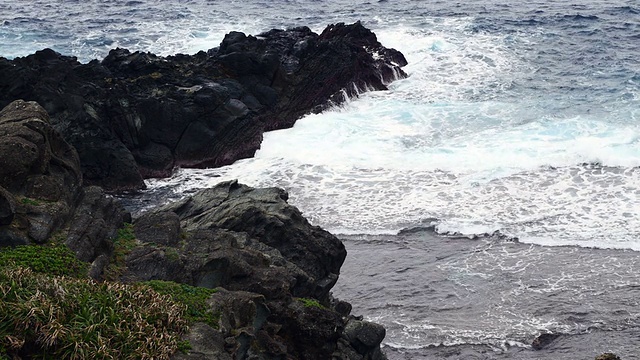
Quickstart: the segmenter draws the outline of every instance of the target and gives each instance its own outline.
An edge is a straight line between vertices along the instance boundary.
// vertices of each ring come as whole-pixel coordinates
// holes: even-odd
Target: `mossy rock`
[[[595,360],[621,360],[621,358],[616,355],[612,353],[605,353],[601,355],[600,355],[595,358]]]

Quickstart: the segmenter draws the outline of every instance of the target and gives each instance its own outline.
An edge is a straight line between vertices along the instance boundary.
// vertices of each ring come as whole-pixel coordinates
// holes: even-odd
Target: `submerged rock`
[[[533,340],[531,345],[534,350],[540,350],[546,347],[550,344],[560,336],[560,334],[546,333],[544,333],[538,336]]]
[[[299,117],[312,111],[316,112],[365,90],[384,90],[389,82],[407,75],[399,68],[407,63],[401,52],[383,47],[372,32],[359,23],[349,25],[339,24],[329,26],[319,36],[305,26],[288,30],[272,30],[254,37],[236,32],[229,33],[218,48],[196,54],[164,57],[121,49],[112,50],[104,60],[81,64],[73,57],[63,56],[47,48],[27,57],[8,60],[0,57],[0,107],[18,99],[37,100],[50,115],[54,126],[78,152],[86,185],[98,185],[112,191],[144,188],[143,178],[169,176],[174,167],[214,167],[230,164],[239,159],[253,156],[260,145],[264,131],[292,126]],[[29,157],[14,158],[10,165],[17,171],[37,160]],[[3,151],[31,145],[18,139]]]
[[[606,353],[596,357],[595,360],[622,360],[617,355],[610,353]]]

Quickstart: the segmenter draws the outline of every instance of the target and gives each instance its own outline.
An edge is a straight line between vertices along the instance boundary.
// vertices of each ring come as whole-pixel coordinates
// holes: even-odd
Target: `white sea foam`
[[[446,24],[434,23],[433,27],[420,30],[402,27],[378,31],[379,37],[386,45],[397,47],[408,56],[410,78],[393,83],[390,91],[365,94],[355,101],[318,115],[310,115],[298,121],[294,128],[265,134],[264,144],[254,159],[242,160],[231,166],[212,170],[183,170],[171,181],[182,191],[212,185],[221,180],[235,178],[254,186],[281,186],[290,192],[291,200],[315,223],[335,232],[347,234],[396,232],[402,228],[420,225],[424,219],[439,218],[438,231],[471,234],[499,231],[526,241],[550,245],[573,245],[640,249],[640,190],[640,142],[640,130],[633,107],[577,112],[571,109],[554,113],[549,111],[555,104],[542,105],[536,100],[516,100],[507,96],[510,83],[530,68],[525,59],[514,54],[500,37],[485,35],[470,36],[464,33],[468,19],[456,19]],[[499,101],[494,98],[502,91],[508,91]],[[602,166],[580,165],[599,162]]]

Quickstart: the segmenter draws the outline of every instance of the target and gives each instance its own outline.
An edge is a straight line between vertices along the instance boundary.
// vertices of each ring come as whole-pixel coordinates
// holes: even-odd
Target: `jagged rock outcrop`
[[[292,295],[299,297],[314,297],[323,301],[328,300],[328,293],[337,280],[340,268],[346,256],[346,251],[342,243],[334,236],[320,228],[310,225],[297,208],[287,204],[287,193],[279,188],[254,189],[231,180],[202,191],[195,195],[143,215],[133,224],[137,238],[147,245],[135,249],[127,259],[128,272],[124,275],[124,279],[145,280],[159,278],[212,288],[221,286],[233,290],[246,290],[259,293],[272,298],[280,298]]]
[[[384,48],[373,33],[359,23],[349,25],[339,24],[329,26],[319,35],[304,27],[287,30],[271,30],[255,37],[236,32],[229,33],[218,48],[196,54],[161,57],[151,54],[115,49],[103,60],[82,64],[72,57],[63,56],[47,48],[27,57],[10,60],[0,58],[0,107],[16,99],[34,100],[40,103],[51,116],[54,126],[78,152],[86,185],[101,185],[110,191],[144,188],[143,178],[168,176],[175,166],[192,167],[215,167],[229,164],[240,158],[251,157],[259,147],[264,131],[292,126],[300,116],[313,111],[317,111],[366,89],[379,90],[386,89],[386,83],[405,75],[400,68],[406,64],[403,55],[396,50]]]
[[[130,221],[130,216],[114,199],[106,197],[101,188],[83,188],[79,159],[76,152],[51,125],[47,113],[36,102],[13,101],[0,112],[0,247],[33,244],[45,244],[55,235],[63,240],[83,261],[95,263],[91,274],[99,276],[112,250],[112,238],[125,221]]]
[[[296,208],[287,204],[287,192],[277,188],[254,189],[230,180],[177,202],[146,213],[134,222],[134,231],[140,243],[127,257],[125,270],[121,277],[122,281],[167,280],[220,289],[211,299],[211,307],[222,315],[214,344],[223,342],[227,352],[237,359],[331,359],[384,359],[379,346],[385,335],[383,327],[351,317],[348,303],[333,300],[329,292],[337,280],[340,268],[346,256],[345,247],[335,236],[309,223]],[[198,344],[192,355],[177,354],[178,359],[213,359],[218,345],[203,344],[198,340],[212,331],[206,326],[200,325],[187,336]]]

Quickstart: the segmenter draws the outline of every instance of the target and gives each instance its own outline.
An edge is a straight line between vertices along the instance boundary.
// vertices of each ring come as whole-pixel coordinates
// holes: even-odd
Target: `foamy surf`
[[[175,187],[177,193],[185,193],[229,179],[236,179],[254,186],[280,186],[289,191],[292,200],[313,222],[339,234],[387,234],[422,225],[426,219],[438,219],[434,229],[443,234],[454,233],[472,236],[496,231],[524,242],[548,245],[640,249],[638,212],[640,179],[640,129],[632,100],[617,108],[608,102],[591,104],[591,108],[565,106],[567,100],[541,100],[535,91],[521,97],[522,84],[539,65],[516,49],[532,47],[542,37],[539,32],[502,35],[471,32],[474,18],[457,17],[448,19],[424,18],[420,28],[399,24],[389,26],[380,18],[374,19],[380,41],[404,52],[409,62],[406,70],[411,77],[391,84],[390,91],[365,94],[331,110],[299,120],[294,128],[266,133],[262,148],[253,159],[242,160],[231,166],[209,170],[180,170],[172,180],[150,181],[151,187],[162,186]]]

